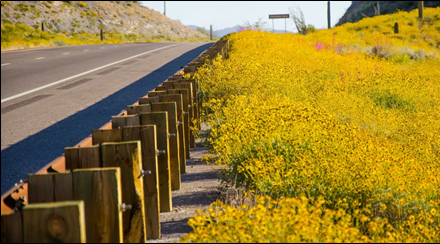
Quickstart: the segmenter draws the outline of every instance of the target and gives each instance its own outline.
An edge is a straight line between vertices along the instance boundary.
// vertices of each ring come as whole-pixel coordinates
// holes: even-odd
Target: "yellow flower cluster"
[[[210,211],[190,219],[189,223],[195,230],[181,241],[210,242],[265,242],[269,241],[304,242],[393,242],[397,241],[440,242],[440,130],[440,53],[431,44],[439,45],[440,37],[436,30],[440,29],[440,8],[425,10],[431,22],[418,26],[415,11],[408,13],[402,12],[368,19],[305,36],[246,31],[229,36],[231,51],[227,60],[218,58],[199,69],[195,76],[202,92],[204,117],[211,127],[208,139],[217,164],[223,165],[225,180],[232,185],[244,186],[260,195],[267,196],[253,207],[234,208],[220,203],[213,205]],[[382,45],[381,38],[393,48],[409,48],[413,50],[425,50],[429,55],[424,58],[396,59],[370,53],[368,48]],[[400,23],[399,39],[368,26],[377,25],[386,28],[395,22]],[[358,45],[361,49],[349,49],[350,45]],[[412,37],[418,28],[417,40]],[[343,45],[349,51],[341,51]]]

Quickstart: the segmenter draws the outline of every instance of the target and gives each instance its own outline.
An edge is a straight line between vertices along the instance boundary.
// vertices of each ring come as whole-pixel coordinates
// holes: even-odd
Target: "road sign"
[[[289,18],[289,14],[271,14],[273,15],[269,15],[269,19],[276,19]]]

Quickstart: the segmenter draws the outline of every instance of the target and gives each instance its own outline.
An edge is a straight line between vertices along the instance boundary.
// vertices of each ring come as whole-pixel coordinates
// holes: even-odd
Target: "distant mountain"
[[[220,30],[213,31],[213,35],[220,37],[221,37],[230,33],[233,33],[238,31],[241,27],[240,25],[238,25],[231,27],[222,29]]]
[[[219,30],[217,30],[213,31],[213,36],[220,37],[221,37],[230,33],[238,32],[239,31],[241,27],[240,25],[236,25],[236,26],[226,28]],[[194,25],[188,25],[186,26],[192,29],[197,30],[197,28],[201,28],[201,27]],[[273,32],[278,33],[285,33],[285,30],[276,30]],[[272,32],[272,28],[267,31]],[[288,33],[292,33],[291,31],[287,31]],[[209,34],[209,30],[207,30],[208,32]]]
[[[341,18],[336,25],[337,26],[341,25],[348,22],[354,23],[366,17],[371,17],[375,16],[377,9],[379,9],[379,14],[381,15],[393,13],[397,10],[410,11],[418,7],[417,5],[417,1],[352,1],[351,5],[346,12]],[[424,1],[424,7],[436,7],[440,6],[440,1]],[[379,3],[379,8],[376,7]]]

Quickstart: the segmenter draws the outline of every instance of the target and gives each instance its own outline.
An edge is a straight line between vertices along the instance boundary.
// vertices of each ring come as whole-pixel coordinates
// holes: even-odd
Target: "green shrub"
[[[370,97],[374,103],[378,106],[383,108],[384,109],[399,109],[405,111],[409,111],[413,112],[416,111],[416,110],[412,102],[402,98],[399,94],[391,92],[390,90],[375,90],[377,91],[373,91]]]

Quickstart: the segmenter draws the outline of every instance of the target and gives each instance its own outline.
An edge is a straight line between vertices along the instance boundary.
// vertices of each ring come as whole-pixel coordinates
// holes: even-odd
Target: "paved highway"
[[[131,44],[115,44],[72,46],[1,53],[1,189],[2,195],[21,179],[25,179],[28,173],[33,173],[64,153],[64,148],[73,146],[90,135],[93,129],[97,129],[112,119],[110,117],[117,114],[136,101],[195,58],[202,52],[210,47],[213,43],[135,43]]]

